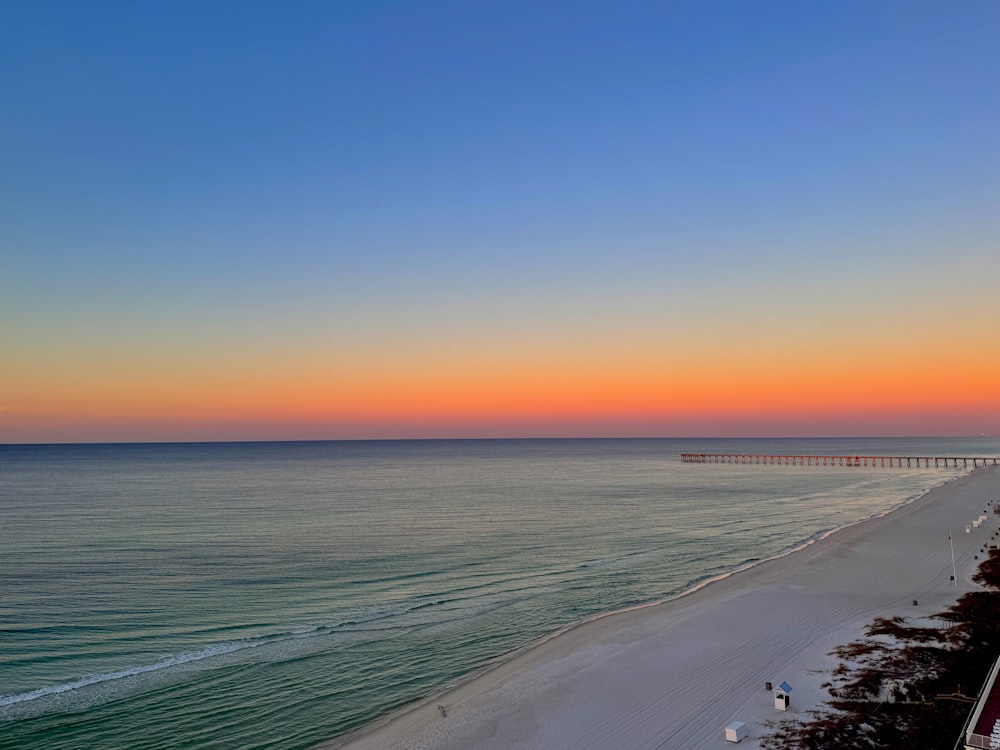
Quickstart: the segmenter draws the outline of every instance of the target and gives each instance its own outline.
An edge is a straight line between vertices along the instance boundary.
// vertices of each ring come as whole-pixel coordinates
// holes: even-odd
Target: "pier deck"
[[[703,463],[758,464],[886,467],[927,467],[944,468],[961,466],[966,468],[990,465],[1000,465],[1000,457],[908,456],[882,455],[806,455],[774,454],[709,453],[681,453],[682,462]]]

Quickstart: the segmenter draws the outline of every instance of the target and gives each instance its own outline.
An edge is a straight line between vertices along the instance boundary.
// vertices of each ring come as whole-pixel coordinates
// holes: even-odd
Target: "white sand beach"
[[[669,602],[605,616],[576,627],[517,654],[507,662],[454,689],[403,710],[381,724],[321,746],[366,750],[610,749],[614,748],[684,750],[737,747],[755,748],[768,720],[800,716],[825,700],[821,687],[835,661],[827,654],[836,646],[854,640],[875,616],[927,616],[941,611],[974,585],[969,581],[982,547],[997,530],[998,520],[991,512],[985,525],[967,534],[964,528],[1000,497],[1000,469],[990,466],[948,483],[885,516],[846,528],[791,554],[752,567]],[[776,711],[764,681],[788,682],[793,688],[789,712]],[[750,735],[736,746],[724,739],[724,727],[734,721],[745,722]],[[949,532],[953,535],[958,580],[953,586]]]

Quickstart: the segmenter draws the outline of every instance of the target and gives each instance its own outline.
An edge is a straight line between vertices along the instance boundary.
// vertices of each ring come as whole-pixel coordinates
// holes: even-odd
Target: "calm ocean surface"
[[[458,680],[543,635],[602,612],[678,594],[704,578],[780,553],[822,532],[882,512],[963,472],[959,470],[681,464],[681,451],[966,455],[1000,455],[1000,439],[688,440],[521,440],[51,446],[0,446],[0,748],[283,748],[309,748]]]

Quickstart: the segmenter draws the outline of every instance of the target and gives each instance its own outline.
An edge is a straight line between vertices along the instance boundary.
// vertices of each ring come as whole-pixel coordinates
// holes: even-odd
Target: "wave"
[[[258,648],[276,643],[328,634],[332,629],[322,626],[314,628],[261,638],[219,643],[191,652],[165,657],[156,662],[127,668],[116,671],[89,675],[64,683],[46,686],[17,694],[0,696],[0,708],[6,707],[68,692],[95,685],[124,679],[148,673],[160,671],[241,651]]]
[[[365,635],[378,639],[387,631],[396,631],[401,628],[420,629],[465,619],[485,610],[495,609],[525,598],[523,587],[499,592],[492,597],[472,598],[448,597],[446,592],[431,601],[402,603],[397,607],[346,618],[335,623],[306,627],[269,636],[216,643],[194,651],[164,657],[155,662],[125,668],[118,670],[87,675],[67,682],[45,686],[16,694],[0,695],[0,711],[42,699],[50,698],[86,688],[171,669],[231,654],[298,640],[326,636],[349,636]],[[406,616],[429,609],[441,610],[448,615],[443,620],[410,622]],[[459,617],[449,605],[465,603],[463,615]],[[382,627],[378,624],[386,621],[395,623]]]

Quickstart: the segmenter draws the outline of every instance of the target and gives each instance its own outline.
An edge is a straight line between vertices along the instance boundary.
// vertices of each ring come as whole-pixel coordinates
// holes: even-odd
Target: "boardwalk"
[[[702,463],[762,464],[871,467],[932,467],[939,468],[954,467],[975,468],[981,465],[1000,465],[1000,457],[966,457],[898,456],[854,455],[791,455],[704,453],[682,453],[681,458],[683,462]]]

